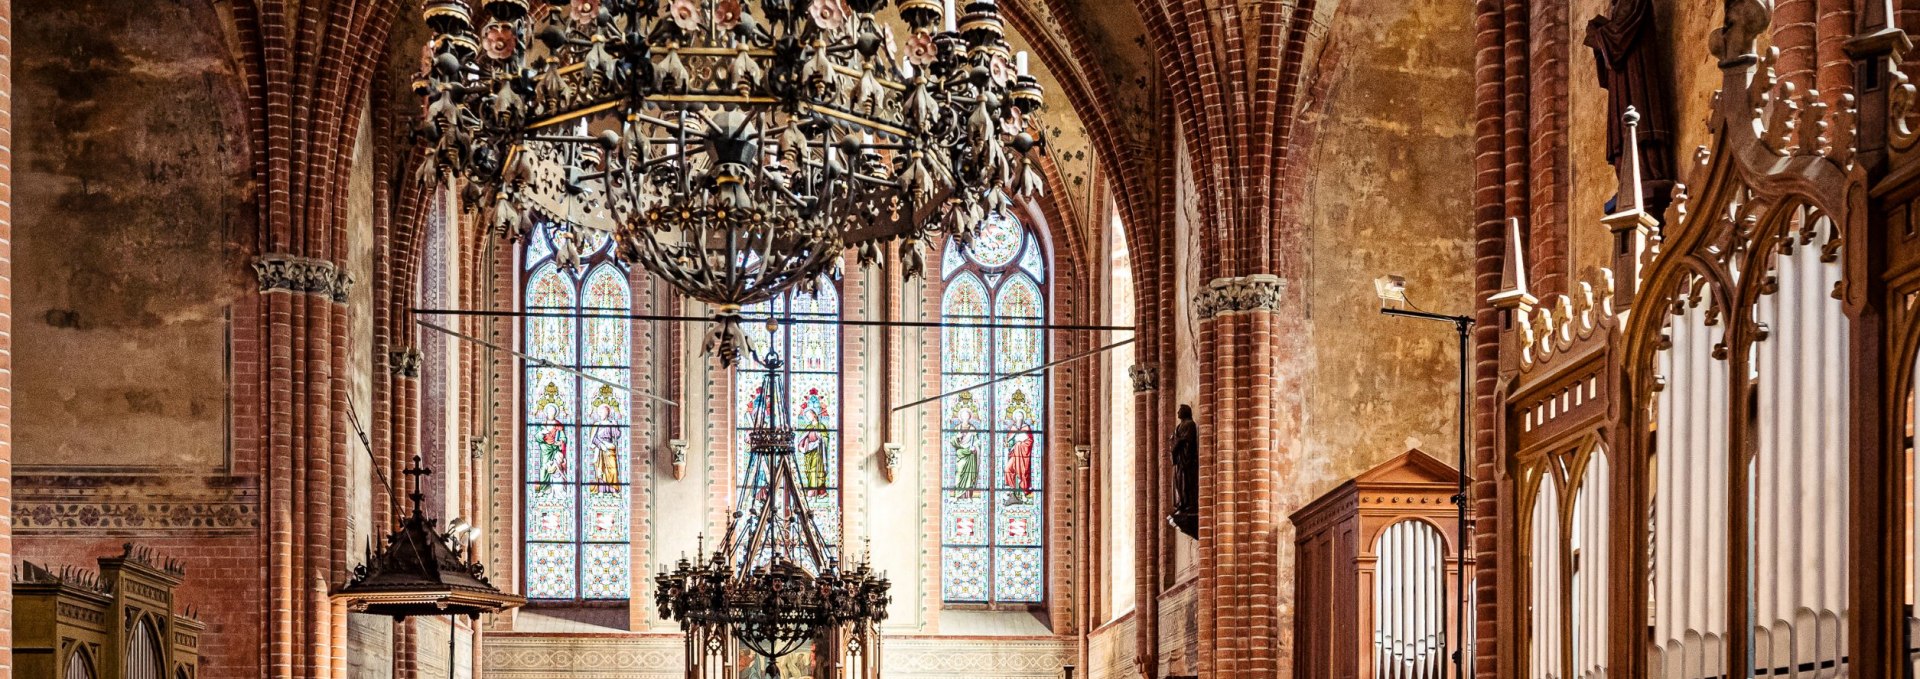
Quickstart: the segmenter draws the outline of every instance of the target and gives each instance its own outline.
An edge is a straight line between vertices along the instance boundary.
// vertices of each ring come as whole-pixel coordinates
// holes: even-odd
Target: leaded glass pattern
[[[815,294],[792,291],[767,302],[744,307],[741,312],[748,341],[756,352],[776,351],[784,362],[782,383],[788,386],[787,410],[795,433],[795,458],[802,494],[827,545],[838,545],[841,531],[841,352],[840,299],[834,286],[822,285]],[[737,506],[745,507],[769,486],[764,460],[757,462],[747,450],[746,434],[758,414],[766,411],[769,395],[763,393],[764,367],[748,359],[735,369],[734,396]],[[769,332],[766,321],[770,318],[804,322],[781,323]]]
[[[1044,601],[1045,543],[1046,378],[1043,372],[1021,375],[1042,365],[1047,357],[1046,337],[1039,325],[1046,323],[1045,254],[1036,235],[1011,215],[997,214],[987,220],[966,248],[949,241],[943,259],[942,394],[994,382],[949,396],[942,401],[942,599],[952,603],[1026,604]]]
[[[538,360],[527,360],[523,375],[525,475],[525,579],[528,598],[551,600],[623,600],[630,597],[630,485],[631,435],[630,396],[631,330],[628,318],[526,317],[523,327],[523,351]],[[599,241],[577,270],[568,270],[553,262],[555,225],[542,223],[529,238],[525,253],[524,306],[527,312],[627,314],[632,303],[627,270],[613,258],[606,238]],[[588,380],[570,370],[593,376]]]

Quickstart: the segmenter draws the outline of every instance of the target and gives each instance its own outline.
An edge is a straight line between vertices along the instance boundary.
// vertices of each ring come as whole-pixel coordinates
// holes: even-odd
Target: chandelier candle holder
[[[670,570],[656,576],[656,599],[662,618],[679,621],[687,639],[688,676],[700,679],[731,679],[743,650],[761,658],[769,676],[780,677],[783,667],[796,667],[786,656],[804,653],[807,676],[840,679],[876,679],[879,675],[879,625],[887,616],[890,582],[865,562],[843,569],[835,550],[825,542],[805,501],[794,459],[794,434],[784,408],[786,392],[780,388],[780,357],[772,352],[759,359],[766,371],[761,393],[769,395],[766,407],[756,408],[747,437],[750,455],[747,476],[760,482],[745,486],[722,542],[708,555],[701,540],[702,559],[696,563],[683,558]]]
[[[1003,20],[992,0],[862,0],[484,0],[476,17],[466,0],[427,0],[423,17],[433,31],[415,87],[427,102],[417,133],[432,152],[420,169],[422,180],[443,182],[503,237],[524,236],[537,215],[560,225],[556,246],[562,265],[603,234],[617,239],[616,254],[713,308],[720,322],[707,344],[729,366],[739,354],[739,308],[840,275],[841,252],[853,248],[861,265],[885,264],[885,246],[897,240],[897,263],[907,279],[920,275],[928,239],[945,232],[965,245],[976,225],[1014,196],[1038,193],[1043,181],[1035,165],[1041,142],[1033,114],[1043,105],[1043,90],[1005,40]],[[893,3],[896,18],[877,14]]]

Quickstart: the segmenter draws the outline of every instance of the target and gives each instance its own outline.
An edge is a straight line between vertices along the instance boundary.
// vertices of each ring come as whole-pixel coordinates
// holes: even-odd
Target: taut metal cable
[[[986,329],[1009,328],[1072,331],[1136,331],[1133,326],[1069,324],[977,323],[944,321],[921,321],[853,319],[814,319],[773,317],[774,322],[784,325],[840,325],[860,327],[957,328],[982,328]],[[417,315],[466,316],[532,318],[597,318],[649,321],[700,322],[716,322],[715,317],[675,315],[566,312],[465,310],[445,309],[416,309],[409,310]],[[757,322],[764,321],[767,316],[741,313],[740,318]]]
[[[1119,347],[1133,343],[1135,339],[1129,338],[1084,352],[1054,360],[1032,368],[999,376],[981,383],[947,392],[892,408],[895,412],[984,387],[1013,378],[1040,373],[1051,367],[1088,358]]]
[[[523,359],[536,367],[551,369],[626,391],[677,407],[679,403],[645,391],[634,389],[629,385],[624,385],[569,368],[505,347],[422,320],[416,319],[415,323],[423,327],[433,330],[492,349],[503,351]]]

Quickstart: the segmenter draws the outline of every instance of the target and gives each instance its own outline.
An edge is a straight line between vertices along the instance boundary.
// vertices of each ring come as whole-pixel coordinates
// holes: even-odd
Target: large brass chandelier
[[[617,239],[616,255],[651,272],[728,320],[710,340],[729,365],[738,354],[738,309],[839,274],[840,253],[854,247],[861,265],[885,264],[885,245],[898,239],[897,262],[907,278],[921,273],[923,245],[940,232],[967,243],[974,227],[1012,196],[1037,192],[1042,182],[1032,162],[1039,143],[1032,116],[1042,103],[1042,87],[1008,46],[995,0],[965,0],[964,13],[949,0],[482,0],[476,14],[466,0],[427,0],[423,17],[434,31],[416,87],[427,101],[419,132],[432,151],[421,176],[453,185],[467,207],[508,238],[524,235],[538,216],[559,224],[556,249],[563,262],[604,235]],[[877,14],[896,3],[895,17]]]
[[[688,638],[689,662],[731,662],[735,643],[765,660],[770,676],[779,677],[780,658],[796,653],[809,653],[828,677],[877,677],[879,625],[887,616],[890,582],[864,562],[843,570],[835,550],[824,541],[804,497],[794,459],[794,433],[786,414],[786,393],[779,388],[781,359],[772,352],[758,358],[766,370],[760,393],[767,396],[766,406],[755,410],[748,436],[750,459],[737,509],[718,548],[695,563],[682,558],[672,570],[656,575],[656,599],[662,618],[679,621]]]

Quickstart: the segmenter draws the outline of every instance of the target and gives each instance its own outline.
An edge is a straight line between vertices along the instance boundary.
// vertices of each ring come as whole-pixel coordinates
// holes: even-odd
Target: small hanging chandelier
[[[921,274],[923,245],[940,232],[967,243],[975,226],[1014,195],[1037,193],[1043,183],[1034,165],[1042,87],[1027,71],[1025,54],[1012,55],[995,0],[966,0],[964,15],[948,0],[897,0],[897,19],[878,16],[889,0],[539,0],[484,0],[476,18],[465,0],[427,0],[423,17],[437,35],[427,46],[416,88],[428,101],[418,132],[431,149],[421,178],[448,183],[503,236],[526,235],[537,213],[560,225],[557,252],[563,265],[607,236],[617,239],[617,256],[654,273],[694,300],[708,303],[724,321],[708,342],[730,366],[739,352],[738,309],[839,274],[840,253],[854,247],[861,265],[884,264],[884,245],[894,240],[904,276]]]
[[[483,565],[466,557],[466,540],[451,532],[440,532],[437,521],[424,513],[420,478],[431,474],[416,454],[411,467],[403,472],[413,480],[409,497],[414,508],[398,530],[388,536],[384,544],[369,552],[366,561],[355,569],[350,583],[332,593],[332,599],[344,602],[351,611],[400,618],[423,615],[464,615],[471,617],[524,605],[525,597],[500,591],[486,579]]]
[[[750,460],[746,478],[762,481],[742,489],[737,509],[719,546],[697,564],[682,558],[673,570],[656,576],[656,600],[663,618],[679,621],[688,638],[690,664],[730,655],[725,649],[736,643],[764,659],[771,676],[779,677],[779,658],[814,644],[813,657],[827,664],[825,676],[877,678],[879,625],[887,616],[890,582],[864,561],[850,569],[841,569],[836,550],[826,544],[804,499],[794,459],[794,434],[785,411],[786,392],[780,388],[781,357],[771,352],[759,358],[766,371],[761,393],[768,396],[765,408],[756,408],[748,438]]]

